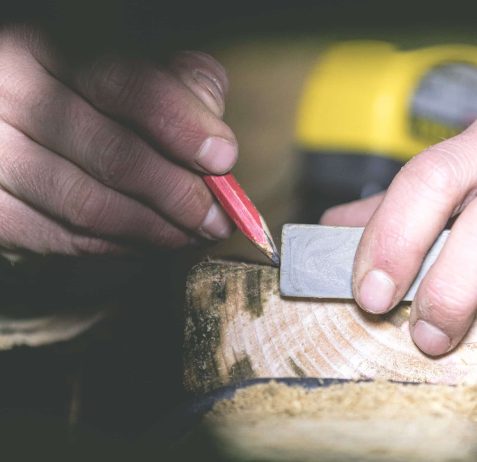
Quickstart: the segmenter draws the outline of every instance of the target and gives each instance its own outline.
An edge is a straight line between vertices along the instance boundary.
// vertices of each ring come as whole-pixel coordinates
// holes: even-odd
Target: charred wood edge
[[[263,313],[263,305],[267,299],[267,294],[274,290],[278,290],[278,270],[264,265],[254,265],[221,261],[212,261],[199,263],[189,273],[186,290],[184,357],[184,386],[189,391],[201,393],[206,392],[227,384],[239,382],[255,377],[249,357],[241,358],[230,368],[226,380],[221,376],[217,363],[216,357],[221,347],[223,320],[230,291],[238,290],[237,284],[242,283],[244,299],[240,309],[246,309],[253,318],[260,317]]]

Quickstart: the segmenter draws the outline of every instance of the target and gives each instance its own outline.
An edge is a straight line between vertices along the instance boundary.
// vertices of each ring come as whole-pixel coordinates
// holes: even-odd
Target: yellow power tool
[[[402,50],[389,43],[372,41],[354,41],[335,44],[322,55],[308,78],[299,107],[296,137],[298,148],[303,158],[302,182],[303,194],[301,220],[315,222],[324,210],[331,205],[365,197],[387,188],[391,180],[405,162],[430,145],[457,134],[471,124],[477,117],[477,47],[468,45],[440,45],[410,50]]]

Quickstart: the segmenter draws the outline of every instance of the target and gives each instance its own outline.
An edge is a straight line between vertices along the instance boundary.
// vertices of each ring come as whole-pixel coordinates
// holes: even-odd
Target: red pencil
[[[228,174],[217,176],[208,175],[204,176],[204,181],[217,199],[223,208],[239,229],[254,245],[270,259],[275,266],[279,265],[280,260],[278,252],[265,221],[232,174]]]

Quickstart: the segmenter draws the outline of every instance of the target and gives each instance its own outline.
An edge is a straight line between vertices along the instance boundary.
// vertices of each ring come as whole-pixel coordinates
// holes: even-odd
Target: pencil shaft
[[[264,220],[250,199],[246,194],[232,174],[228,173],[227,175],[215,176],[210,175],[204,176],[204,181],[217,199],[225,211],[234,222],[240,231],[265,254],[271,259],[273,263],[277,264],[278,253],[269,232]]]

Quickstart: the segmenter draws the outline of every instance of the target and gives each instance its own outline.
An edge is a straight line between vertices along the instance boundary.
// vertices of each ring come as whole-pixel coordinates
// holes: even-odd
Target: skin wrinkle
[[[429,202],[435,203],[436,207],[443,208],[448,207],[449,197],[449,192],[462,187],[462,181],[458,172],[453,168],[454,172],[450,175],[448,172],[450,164],[447,159],[434,159],[430,160],[431,156],[424,157],[422,154],[407,164],[395,180],[400,182],[401,190],[412,196],[415,191],[419,190],[420,195],[419,199],[424,199]]]
[[[145,79],[144,70],[138,67],[139,63],[124,63],[112,56],[108,56],[98,59],[76,78],[74,84],[80,88],[85,94],[87,98],[93,105],[101,110],[108,108],[130,107],[134,103],[134,99],[140,94],[145,84]]]
[[[82,237],[74,223],[77,218],[86,224],[85,232],[107,235],[111,241],[124,239],[173,248],[188,242],[190,236],[175,226],[198,227],[212,205],[212,196],[199,177],[194,159],[198,148],[208,136],[219,136],[236,142],[230,128],[211,112],[170,69],[145,61],[133,61],[116,56],[108,56],[93,63],[74,63],[58,54],[57,49],[39,29],[31,26],[15,26],[0,28],[0,113],[0,118],[9,121],[0,131],[3,162],[0,171],[3,187],[17,188],[16,208],[24,210],[34,210],[45,223],[13,236],[19,247],[32,245],[39,238],[42,248],[63,253],[78,254],[78,248],[101,252],[109,246],[112,251],[115,244],[94,240],[89,236]],[[224,69],[212,58],[204,54],[187,53],[180,59],[190,69],[198,66],[220,90],[227,85]],[[62,180],[69,177],[74,174],[88,178],[79,187],[77,204],[80,209],[91,206],[81,218],[74,210],[59,211],[64,194]],[[99,141],[87,143],[93,130],[107,123],[111,131],[95,137]],[[75,243],[66,245],[54,229],[53,220],[61,221],[65,228],[65,240]],[[166,177],[173,192],[167,201]],[[129,131],[124,136],[126,117],[129,129],[136,126],[135,132]],[[85,100],[85,87],[94,95]],[[157,119],[163,120],[163,130],[157,128]],[[10,136],[15,128],[23,136]],[[217,230],[220,223],[213,222],[211,229]],[[107,189],[105,182],[117,187]],[[97,106],[111,105],[98,111]],[[128,136],[137,137],[135,144]],[[163,150],[156,152],[153,146]]]
[[[418,310],[421,315],[426,319],[437,321],[438,326],[447,325],[451,327],[453,323],[460,323],[468,318],[467,306],[469,306],[469,291],[457,290],[453,286],[449,292],[449,284],[437,278],[433,278],[433,280],[424,284],[418,298],[419,303]],[[440,307],[445,307],[444,312]]]
[[[180,82],[168,71],[153,66],[142,73],[143,81],[142,93],[132,97],[130,107],[122,103],[119,108],[113,94],[111,108],[104,104],[98,105],[94,97],[86,90],[87,96],[91,103],[107,113],[118,112],[121,116],[130,119],[131,110],[136,112],[130,121],[153,146],[157,147],[170,157],[172,152],[180,157],[181,161],[187,164],[191,161],[190,157],[195,153],[204,138],[204,126],[211,125],[216,125],[216,129],[211,131],[210,135],[223,137],[235,142],[235,137],[229,127],[214,116],[198,101],[194,106],[194,111],[185,111],[180,108],[182,97],[184,91],[192,95],[187,87]],[[89,78],[95,79],[90,70],[75,81],[80,90]],[[195,145],[194,149],[189,153],[182,152],[182,146]],[[155,104],[151,104],[150,94],[154,95]],[[136,115],[140,115],[140,120],[133,120]],[[194,117],[190,115],[195,112]],[[163,143],[158,143],[159,139]]]
[[[182,182],[176,182],[172,185],[167,198],[170,202],[170,208],[174,210],[183,211],[176,214],[176,219],[181,219],[183,214],[188,214],[190,213],[186,205],[193,203],[202,204],[206,198],[198,196],[200,190],[197,183],[202,180],[198,179],[194,180],[184,185]],[[205,217],[199,217],[200,221],[193,227],[198,229]]]
[[[407,270],[408,274],[408,281],[403,284],[401,276],[396,279],[402,272],[402,255],[415,255],[415,259],[421,259],[425,254],[428,249],[421,241],[414,241],[412,238],[412,232],[407,235],[402,232],[406,230],[402,225],[402,219],[394,214],[391,218],[393,221],[387,221],[385,230],[378,234],[374,228],[372,232],[373,235],[366,234],[366,243],[370,243],[362,250],[360,245],[359,260],[361,263],[359,270],[363,277],[370,268],[375,268],[383,270],[389,274],[394,278],[399,292],[405,291],[417,272],[419,265],[416,263],[411,271]],[[386,211],[379,210],[375,213],[385,213]],[[392,209],[392,203],[387,206]],[[366,265],[364,270],[362,265]],[[397,303],[398,295],[395,301]]]
[[[421,285],[416,302],[416,314],[412,317],[415,321],[418,316],[431,322],[439,327],[451,337],[454,346],[467,331],[474,317],[473,313],[477,305],[477,294],[475,290],[475,279],[470,277],[462,277],[458,269],[465,268],[465,274],[471,275],[476,273],[477,266],[473,262],[471,256],[455,247],[462,242],[467,242],[471,246],[476,244],[473,230],[477,208],[477,203],[473,201],[463,213],[461,220],[457,221],[446,245],[436,263]],[[466,263],[470,257],[472,266]]]
[[[29,167],[28,162],[23,162],[21,157],[12,163],[16,169],[20,169],[17,177],[27,190],[31,190],[33,188],[38,190],[33,194],[37,197],[42,197],[41,203],[48,203],[49,199],[48,195],[44,196],[46,192],[62,189],[62,185],[67,179],[60,175],[50,175],[47,170],[44,174],[39,176],[45,181],[51,181],[51,185],[40,187],[35,182],[31,183],[24,183],[28,182],[30,177],[23,172],[28,171]],[[80,227],[81,223],[77,223],[74,221],[78,219],[78,215],[73,211],[73,220],[70,220],[68,216],[62,217],[65,219],[75,228]],[[96,218],[88,218],[88,222],[83,224],[82,228],[88,228],[89,224],[93,228],[97,227],[98,223]],[[42,163],[37,167],[42,169]],[[81,194],[80,190],[77,194]],[[160,232],[164,232],[162,228]],[[167,244],[167,239],[164,240]],[[63,214],[68,212],[66,210]],[[20,132],[19,135],[23,136]],[[83,219],[79,217],[81,221]]]
[[[433,158],[422,154],[417,157],[404,168],[390,187],[387,197],[378,209],[371,220],[372,233],[365,232],[355,266],[354,281],[354,293],[359,296],[359,290],[362,279],[370,268],[380,269],[391,275],[397,287],[397,291],[392,302],[392,307],[396,304],[410,285],[426,252],[431,245],[436,236],[431,236],[427,239],[416,239],[416,232],[426,225],[422,220],[429,219],[429,203],[433,204],[436,209],[433,213],[437,220],[447,217],[452,210],[449,206],[449,198],[448,191],[456,189],[458,182],[458,169],[449,168],[449,157],[438,156]],[[404,194],[408,202],[416,197],[416,191],[420,192],[418,198],[427,206],[427,213],[412,227],[413,222],[402,209],[402,203],[407,203]],[[366,253],[370,258],[362,257],[362,248],[370,247]],[[434,226],[441,230],[446,223],[435,222]],[[408,214],[417,209],[415,201],[413,209],[409,209]],[[399,198],[399,204],[392,203]],[[402,226],[403,221],[407,226]]]
[[[426,320],[440,329],[449,336],[451,343],[449,351],[455,348],[466,334],[475,316],[473,312],[465,317],[457,318],[451,313],[442,310],[443,305],[439,305],[432,302],[426,302],[424,310],[415,300],[411,306],[411,314],[409,322],[410,331],[420,319]]]
[[[102,162],[111,157],[116,162],[124,162],[121,158],[120,154],[126,150],[126,148],[122,148],[125,138],[131,140],[130,135],[120,130],[115,130],[114,125],[108,124],[106,126],[106,131],[104,123],[102,124],[95,124],[93,127],[89,126],[89,129],[93,128],[96,133],[91,136],[84,136],[88,133],[81,133],[85,130],[79,132],[83,135],[81,141],[83,144],[85,139],[89,140],[86,145],[85,151],[92,150],[99,150],[93,146],[103,146],[106,144],[99,142],[98,138],[107,135],[113,142],[113,144],[118,143],[118,147],[114,149],[110,147],[111,156],[106,156],[104,151],[97,155],[90,158],[94,161]],[[96,171],[94,170],[94,164],[92,169],[91,169],[95,177],[99,179],[103,183],[111,185],[112,181],[107,178],[102,172],[111,172],[111,168],[101,167],[96,167]],[[207,204],[210,200],[204,202],[205,207],[202,207],[203,210],[202,215],[195,220],[194,227],[198,226],[202,221],[203,217],[208,209]],[[73,119],[74,120],[78,119],[80,121],[77,125],[81,126],[84,119],[85,112],[78,111],[78,117]],[[124,169],[124,176],[130,170],[134,170],[133,166],[131,166],[130,160],[127,169]],[[81,99],[78,99],[79,105],[84,106],[83,109],[88,109],[88,103],[83,104]],[[78,104],[66,104],[62,107],[78,107]],[[61,119],[66,120],[70,120],[73,115],[68,119],[65,110],[65,115]],[[200,210],[200,203],[194,206],[194,210]],[[138,138],[136,146],[143,146],[143,145]],[[182,215],[188,215],[186,212],[175,218],[180,219]],[[207,196],[208,191],[204,191],[207,193],[198,196],[201,197]],[[172,207],[168,207],[169,211],[174,210]],[[87,148],[90,144],[94,145],[90,148]],[[116,178],[115,182],[119,182],[120,180]],[[143,169],[148,166],[142,165]],[[178,183],[176,178],[175,184]],[[130,145],[133,141],[129,141]],[[108,148],[100,148],[104,150]],[[80,167],[84,169],[84,167],[80,165]],[[194,203],[198,202],[194,199]],[[86,113],[91,113],[88,110]],[[73,140],[75,137],[71,137]],[[136,163],[137,161],[137,155],[136,157]]]
[[[60,188],[64,193],[59,206],[60,214],[64,219],[67,219],[72,226],[83,230],[88,229],[97,236],[103,222],[105,213],[111,206],[111,195],[107,195],[107,197],[103,199],[102,195],[98,195],[96,191],[89,187],[89,182],[87,177],[79,176],[73,173],[69,178],[65,178],[63,185]]]
[[[323,217],[326,224],[339,225],[354,213],[360,216],[373,214],[367,227],[355,260],[353,286],[354,294],[357,295],[357,280],[373,267],[385,270],[395,277],[399,293],[395,301],[404,293],[403,282],[411,275],[410,266],[418,267],[427,249],[452,215],[461,214],[454,223],[449,239],[440,256],[424,280],[412,305],[410,326],[411,330],[420,318],[444,331],[451,339],[451,349],[455,347],[464,336],[475,317],[477,305],[477,293],[475,281],[477,266],[471,258],[477,247],[474,229],[477,212],[477,162],[475,158],[477,127],[475,123],[462,134],[431,147],[404,166],[389,189],[380,205],[375,209],[376,203],[370,203],[364,213],[362,207],[364,200],[332,209]]]
[[[223,116],[225,109],[225,95],[228,89],[228,81],[224,70],[214,58],[204,60],[202,56],[197,56],[197,54],[192,52],[180,53],[172,60],[170,67],[172,71],[184,84],[205,106],[219,117]],[[198,80],[197,77],[201,75],[206,77],[204,83],[204,79]]]
[[[112,167],[100,167],[97,163],[104,162],[110,157],[119,167],[125,161],[121,158],[121,154],[129,149],[123,147],[124,142],[146,151],[146,145],[138,137],[133,144],[132,138],[133,134],[126,130],[120,130],[112,123],[107,123],[107,119],[101,123],[96,120],[93,126],[89,123],[84,123],[85,115],[93,113],[88,104],[78,96],[76,102],[73,98],[68,98],[72,103],[62,105],[61,108],[77,108],[72,111],[68,109],[61,116],[61,120],[75,120],[75,129],[82,135],[76,146],[67,146],[71,150],[77,150],[81,149],[81,143],[87,147],[82,151],[99,151],[98,155],[92,156],[88,159],[83,158],[83,162],[75,162],[78,166],[84,170],[89,171],[104,184],[115,187],[116,190],[120,189],[113,183],[111,176]],[[196,229],[202,221],[211,203],[210,193],[204,187],[200,188],[197,180],[195,183],[199,194],[190,196],[195,200],[191,203],[194,213],[187,213],[187,211],[176,213],[177,217],[170,217],[177,223],[183,217],[188,217],[187,222],[193,221],[192,228]],[[118,143],[117,148],[112,147],[108,148],[112,155],[105,155],[108,149],[104,147],[107,143],[101,142],[101,138],[107,137],[112,140],[113,144]],[[143,202],[153,206],[157,211],[157,203],[150,200],[143,194],[137,195]],[[131,179],[131,171],[136,171],[130,159],[126,168],[123,168],[125,177],[129,170],[129,179]],[[147,167],[143,157],[141,165],[142,171],[148,171],[153,169]],[[84,162],[90,159],[94,163],[85,169]],[[174,212],[174,208],[169,206],[165,210],[169,215]],[[62,89],[61,83],[57,82],[56,89]],[[86,132],[88,129],[93,131],[93,136]],[[118,184],[121,180],[117,178],[113,182]],[[72,141],[79,137],[69,136]],[[138,155],[136,152],[135,162],[138,163]],[[160,177],[155,184],[161,185]],[[198,201],[202,198],[204,199],[203,205]],[[190,178],[196,178],[187,172]],[[81,125],[86,126],[81,131]],[[167,204],[167,198],[162,201]],[[35,140],[41,142],[36,136]],[[176,177],[174,184],[178,183]],[[70,92],[65,92],[67,97]],[[197,218],[193,218],[197,215],[201,215]],[[164,161],[162,167],[165,168]],[[56,125],[50,124],[51,127]],[[87,140],[86,145],[84,140]]]
[[[96,129],[91,141],[93,147],[94,145],[98,151],[97,156],[88,158],[88,161],[94,160],[93,168],[94,176],[104,184],[118,190],[120,185],[124,182],[125,178],[131,174],[131,172],[136,172],[139,160],[144,158],[138,150],[140,147],[133,138],[126,133],[122,132],[119,133],[109,127],[102,125]],[[90,152],[93,149],[89,148]]]
[[[414,260],[421,260],[432,243],[429,239],[425,241],[420,240],[415,243],[413,239],[414,230],[408,226],[401,226],[403,217],[397,217],[393,210],[399,210],[399,206],[395,207],[391,201],[395,195],[388,195],[387,199],[377,211],[376,216],[383,216],[387,214],[386,229],[381,229],[380,233],[368,242],[373,241],[373,247],[378,249],[373,254],[373,263],[379,267],[385,258],[398,259],[403,254],[407,256],[411,253],[415,255]],[[430,197],[437,207],[435,213],[436,217],[447,215],[448,204],[444,201],[449,201],[447,191],[455,185],[451,175],[440,173],[440,169],[438,174],[434,168],[437,164],[442,170],[442,161],[427,161],[430,165],[423,165],[423,161],[416,158],[412,164],[401,172],[398,179],[399,183],[395,183],[390,189],[404,192],[410,201],[415,196],[416,187],[422,192],[422,184],[426,185],[429,195],[425,195],[426,203]],[[389,249],[394,249],[395,257],[389,255]],[[424,175],[415,173],[423,170],[427,171]],[[445,223],[438,223],[439,227],[444,227]],[[402,232],[406,232],[411,237],[406,237]],[[393,224],[393,217],[399,221]],[[441,197],[440,201],[435,201],[436,197]],[[410,183],[408,187],[404,187],[406,182]],[[404,200],[399,196],[400,201]],[[431,170],[432,174],[427,173]]]
[[[156,99],[158,105],[151,105],[151,110],[149,114],[146,114],[147,124],[152,123],[153,119],[155,121],[157,114],[166,114],[166,117],[161,117],[157,126],[154,122],[154,127],[158,133],[167,134],[167,138],[171,137],[182,136],[184,140],[188,142],[195,141],[202,138],[200,125],[196,120],[189,126],[187,132],[184,134],[184,126],[187,126],[187,113],[180,108],[177,103],[177,94],[182,88],[172,88],[166,92],[163,90],[156,95]],[[200,119],[206,111],[198,106],[199,116]],[[187,89],[188,93],[191,90]]]
[[[201,63],[203,67],[207,70],[211,70],[213,75],[220,83],[222,91],[222,95],[227,95],[229,88],[229,82],[225,68],[213,57],[207,54],[200,51],[187,50],[179,53],[172,62],[184,62],[189,63],[190,58]],[[186,58],[184,61],[184,57]]]

